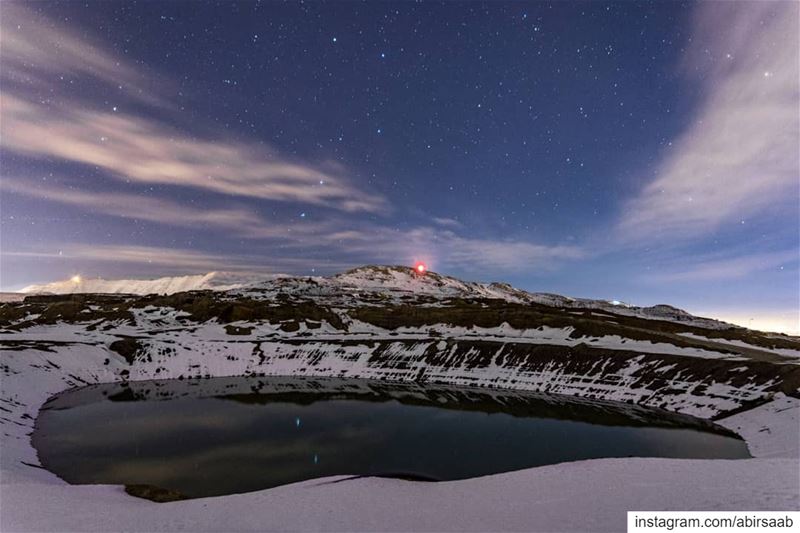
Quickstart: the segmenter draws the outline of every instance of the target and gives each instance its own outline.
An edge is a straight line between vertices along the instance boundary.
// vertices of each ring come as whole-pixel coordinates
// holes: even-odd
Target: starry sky
[[[0,6],[0,216],[0,290],[71,277],[150,277],[222,270],[323,275],[364,264],[410,264],[421,259],[436,271],[468,279],[509,282],[524,289],[650,305],[665,303],[750,326],[798,333],[800,221],[798,23],[800,4],[793,2],[444,2],[220,2],[3,2]]]

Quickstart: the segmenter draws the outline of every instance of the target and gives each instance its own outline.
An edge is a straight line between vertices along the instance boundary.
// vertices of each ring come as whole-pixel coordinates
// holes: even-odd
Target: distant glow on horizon
[[[80,275],[75,275],[70,278],[70,281],[76,284],[77,284],[81,283],[82,279]]]
[[[423,262],[420,261],[415,264],[414,269],[417,274],[421,275],[425,274],[427,270],[427,265]]]
[[[741,312],[725,310],[709,311],[697,311],[691,310],[693,315],[713,318],[751,329],[768,332],[782,333],[795,336],[800,336],[800,310],[770,311],[755,311],[751,314],[746,314]]]

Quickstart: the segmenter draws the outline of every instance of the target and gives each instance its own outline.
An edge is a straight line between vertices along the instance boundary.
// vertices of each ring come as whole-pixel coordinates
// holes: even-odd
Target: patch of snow
[[[755,408],[718,421],[719,424],[732,430],[741,435],[746,441],[753,457],[776,458],[800,458],[800,399],[786,396],[778,392],[772,401]],[[796,475],[800,470],[795,470]]]
[[[800,350],[787,349],[783,348],[767,348],[754,344],[750,344],[740,340],[721,338],[711,338],[687,332],[688,333],[679,333],[679,335],[692,339],[714,342],[720,344],[724,344],[757,350],[768,351],[787,357],[796,358],[800,359]]]

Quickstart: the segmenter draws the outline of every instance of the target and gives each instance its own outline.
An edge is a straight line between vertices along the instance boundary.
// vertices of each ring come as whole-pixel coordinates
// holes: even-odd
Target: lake
[[[373,475],[432,481],[461,479],[568,461],[606,457],[749,458],[745,442],[725,429],[697,419],[629,405],[519,392],[341,379],[243,378],[168,380],[90,386],[60,394],[49,401],[40,412],[32,439],[43,466],[68,482],[78,484],[147,484],[178,491],[191,498],[253,491],[332,475]]]

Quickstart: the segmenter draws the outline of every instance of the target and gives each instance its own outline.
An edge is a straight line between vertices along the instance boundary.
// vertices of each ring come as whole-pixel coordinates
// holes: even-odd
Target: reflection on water
[[[355,380],[270,378],[222,378],[196,381],[161,381],[93,386],[60,395],[48,403],[39,415],[33,439],[43,465],[70,483],[147,484],[177,490],[191,497],[247,492],[329,475],[389,475],[414,479],[453,480],[579,459],[634,456],[700,458],[748,458],[745,442],[718,427],[686,417],[636,407],[506,391],[389,384]]]

